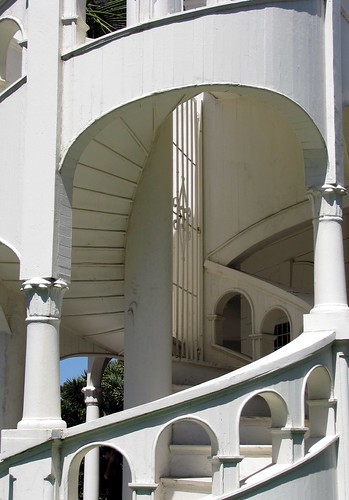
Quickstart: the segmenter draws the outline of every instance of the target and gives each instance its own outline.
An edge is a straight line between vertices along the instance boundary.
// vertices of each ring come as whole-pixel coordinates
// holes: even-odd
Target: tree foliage
[[[124,365],[122,360],[117,361],[111,361],[107,366],[104,371],[101,382],[101,400],[100,405],[101,415],[106,415],[123,410],[123,398],[124,390],[123,386],[124,374]],[[61,387],[61,403],[62,419],[66,421],[68,427],[74,426],[86,421],[86,407],[82,390],[86,385],[86,372],[79,377],[67,380]]]
[[[68,427],[74,426],[86,421],[86,407],[82,390],[86,385],[86,373],[79,377],[67,380],[61,387],[61,407],[62,419],[66,422]]]
[[[126,0],[87,0],[86,5],[86,22],[89,26],[89,30],[86,35],[91,38],[97,38],[106,34],[120,29],[126,27]]]

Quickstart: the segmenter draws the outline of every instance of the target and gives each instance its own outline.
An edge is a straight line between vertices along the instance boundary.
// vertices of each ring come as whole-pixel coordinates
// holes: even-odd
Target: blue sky
[[[87,368],[87,357],[73,357],[65,359],[60,362],[60,384],[62,384],[68,379],[74,378],[80,376]]]

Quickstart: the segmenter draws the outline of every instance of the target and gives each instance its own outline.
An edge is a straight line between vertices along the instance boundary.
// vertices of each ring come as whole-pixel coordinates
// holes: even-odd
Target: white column
[[[98,500],[99,496],[99,446],[86,454],[84,465],[84,481],[83,496],[84,500]],[[89,385],[82,389],[84,395],[86,407],[86,422],[88,422],[99,418],[100,414],[99,403],[99,389]]]
[[[313,201],[314,219],[314,307],[311,313],[322,312],[346,311],[348,309],[347,302],[344,256],[343,250],[342,220],[342,197],[345,193],[345,189],[341,186],[337,185],[325,185],[320,190],[311,192],[311,197]]]
[[[125,408],[130,408],[169,395],[172,390],[172,122],[171,115],[163,126],[157,141],[153,148],[138,187],[129,226],[126,250],[125,293],[126,312],[125,317]]]
[[[67,284],[61,280],[34,278],[24,282],[22,289],[26,295],[27,305],[27,337],[24,396],[23,418],[18,424],[18,429],[50,429],[67,427],[65,422],[61,419],[59,365],[60,360],[59,351],[59,328],[63,295],[67,288]]]

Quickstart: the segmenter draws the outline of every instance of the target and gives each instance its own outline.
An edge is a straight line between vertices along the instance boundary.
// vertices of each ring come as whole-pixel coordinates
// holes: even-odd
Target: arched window
[[[252,327],[252,313],[250,305],[245,296],[240,293],[234,292],[223,297],[217,309],[217,316],[219,320],[216,323],[215,340],[217,344],[230,350],[252,357],[251,341]]]
[[[273,309],[266,315],[262,324],[262,330],[261,332],[263,337],[262,342],[262,354],[263,356],[277,350],[287,344],[291,341],[291,331],[290,322],[286,312],[281,309]]]
[[[23,38],[21,30],[17,22],[12,19],[6,18],[0,20],[0,92],[16,81],[22,76],[23,56],[23,48],[22,46]]]

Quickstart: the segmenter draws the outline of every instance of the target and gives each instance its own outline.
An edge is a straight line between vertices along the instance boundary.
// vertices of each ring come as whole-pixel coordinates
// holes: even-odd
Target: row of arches
[[[279,308],[274,308],[267,312],[262,322],[261,332],[259,334],[261,347],[257,350],[253,344],[254,329],[253,318],[253,311],[250,299],[241,292],[232,291],[222,297],[218,302],[216,310],[215,335],[214,341],[217,345],[242,354],[252,359],[256,359],[277,350],[290,342],[294,336],[291,330],[291,319],[289,314],[285,309]]]
[[[298,408],[289,408],[284,397],[273,389],[253,392],[245,397],[235,420],[230,427],[237,433],[231,437],[231,449],[238,447],[240,460],[236,460],[238,484],[245,484],[258,472],[276,464],[285,464],[294,462],[310,450],[311,446],[325,436],[334,434],[334,419],[331,377],[326,367],[318,364],[308,372],[303,383],[303,389]],[[149,483],[159,484],[155,498],[162,498],[165,493],[171,498],[171,479],[187,478],[200,480],[204,487],[203,493],[213,486],[211,480],[219,456],[220,446],[219,440],[211,425],[199,415],[178,417],[163,425],[154,440],[154,463],[149,468]],[[101,489],[109,480],[109,488],[118,490],[120,496],[122,489],[120,471],[122,467],[129,483],[134,483],[137,475],[128,452],[122,449],[116,442],[91,443],[76,452],[71,462],[69,473],[69,492],[76,491],[78,487],[78,471],[84,456],[93,449],[99,448],[101,455]],[[297,412],[302,412],[303,427],[292,427],[297,419]],[[130,498],[131,490],[124,486],[123,499]],[[118,478],[119,484],[110,482],[111,477]],[[299,455],[298,447],[300,440],[302,451]],[[139,454],[143,452],[139,442]]]

